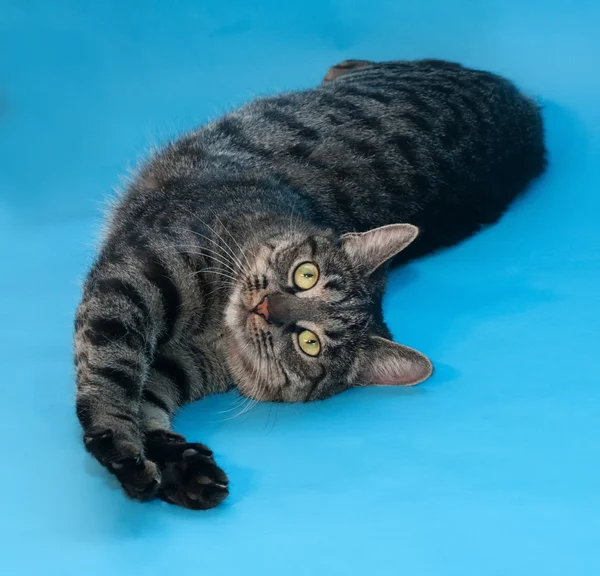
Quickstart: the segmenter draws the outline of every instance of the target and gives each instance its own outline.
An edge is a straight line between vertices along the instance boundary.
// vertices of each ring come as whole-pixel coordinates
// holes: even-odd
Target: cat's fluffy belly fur
[[[87,449],[120,480],[129,496],[142,500],[158,497],[189,508],[204,509],[218,504],[227,494],[227,478],[204,445],[190,443],[170,430],[171,417],[179,405],[236,386],[242,394],[259,400],[302,401],[324,398],[353,386],[373,384],[415,384],[431,375],[431,362],[416,351],[392,342],[382,316],[381,303],[389,261],[403,261],[458,242],[499,218],[513,199],[545,168],[542,121],[537,107],[504,78],[439,61],[372,63],[353,60],[333,68],[320,88],[258,100],[172,143],[148,162],[114,208],[100,253],[88,277],[76,316],[75,357],[77,376],[77,409]]]

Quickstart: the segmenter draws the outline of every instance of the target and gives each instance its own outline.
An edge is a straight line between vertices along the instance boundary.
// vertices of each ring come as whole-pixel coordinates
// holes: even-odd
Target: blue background
[[[460,0],[456,1],[340,0],[130,1],[0,0],[0,364],[0,458],[0,572],[8,575],[193,574],[330,575],[571,575],[600,573],[600,379],[597,373],[600,315],[600,4],[595,0]],[[70,353],[72,318],[83,276],[91,260],[107,196],[149,148],[256,95],[317,84],[330,65],[349,57],[372,59],[441,57],[503,73],[544,102],[551,162],[549,171],[498,225],[461,246],[396,272],[387,294],[386,313],[397,339],[429,354],[439,369],[434,378],[416,389],[372,389],[349,392],[317,405],[263,406],[235,419],[236,396],[227,394],[186,408],[177,419],[177,430],[212,446],[232,480],[232,495],[224,505],[208,513],[194,513],[158,502],[143,506],[127,501],[113,481],[84,452],[73,408],[74,388]]]

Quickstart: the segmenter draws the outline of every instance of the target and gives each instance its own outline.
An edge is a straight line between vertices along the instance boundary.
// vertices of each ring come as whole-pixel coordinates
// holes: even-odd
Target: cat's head
[[[381,306],[384,284],[383,269],[386,263],[415,239],[419,229],[409,224],[394,224],[361,233],[344,234],[341,238],[326,233],[308,234],[298,231],[290,231],[255,245],[244,254],[245,265],[231,294],[225,312],[225,320],[228,336],[228,361],[241,394],[260,400],[293,402],[322,399],[354,386],[375,385],[414,385],[426,379],[432,374],[432,363],[419,352],[391,341],[382,317]]]

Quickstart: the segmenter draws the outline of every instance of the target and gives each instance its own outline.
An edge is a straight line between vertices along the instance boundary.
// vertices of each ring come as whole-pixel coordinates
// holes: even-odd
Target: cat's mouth
[[[269,322],[268,299],[269,291],[265,289],[253,290],[238,289],[231,297],[225,316],[231,339],[230,343],[234,346],[229,357],[230,366],[234,373],[237,387],[242,395],[261,401],[281,402],[285,400],[281,375],[276,367],[275,352],[273,348],[272,326]]]
[[[266,294],[260,301],[250,312],[252,314],[257,315],[263,319],[264,321],[268,322],[269,318],[269,313],[267,300],[268,296]]]
[[[267,321],[268,317],[268,311],[266,307],[266,298],[268,294],[266,290],[252,291],[239,290],[233,294],[225,314],[225,320],[240,350],[248,352],[248,342],[262,338],[262,334],[268,331],[269,325]]]
[[[258,314],[253,310],[252,310],[247,313],[246,322],[246,327],[251,329],[250,332],[253,333],[261,333],[267,331],[269,325],[266,319],[262,315]]]

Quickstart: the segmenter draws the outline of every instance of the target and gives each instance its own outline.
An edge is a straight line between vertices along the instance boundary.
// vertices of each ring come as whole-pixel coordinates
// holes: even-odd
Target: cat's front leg
[[[161,475],[161,483],[157,496],[167,502],[191,509],[202,510],[216,506],[228,496],[228,479],[225,473],[215,462],[211,450],[202,444],[189,442],[182,436],[171,431],[171,422],[174,414],[178,407],[190,401],[201,399],[207,386],[203,379],[205,375],[203,358],[197,355],[194,362],[185,362],[186,355],[190,358],[188,350],[180,345],[174,345],[171,349],[171,354],[163,352],[157,355],[144,390],[141,406],[141,420],[145,435],[144,450],[146,457],[157,465]]]
[[[92,270],[85,284],[83,297],[76,314],[75,331],[75,360],[77,384],[77,414],[83,429],[83,441],[88,452],[117,477],[127,494],[134,499],[145,501],[155,497],[161,482],[160,468],[144,453],[144,438],[146,428],[140,418],[141,403],[146,401],[146,381],[159,341],[169,339],[174,331],[181,302],[176,277],[158,255],[149,250],[134,249],[126,243],[109,246]]]

